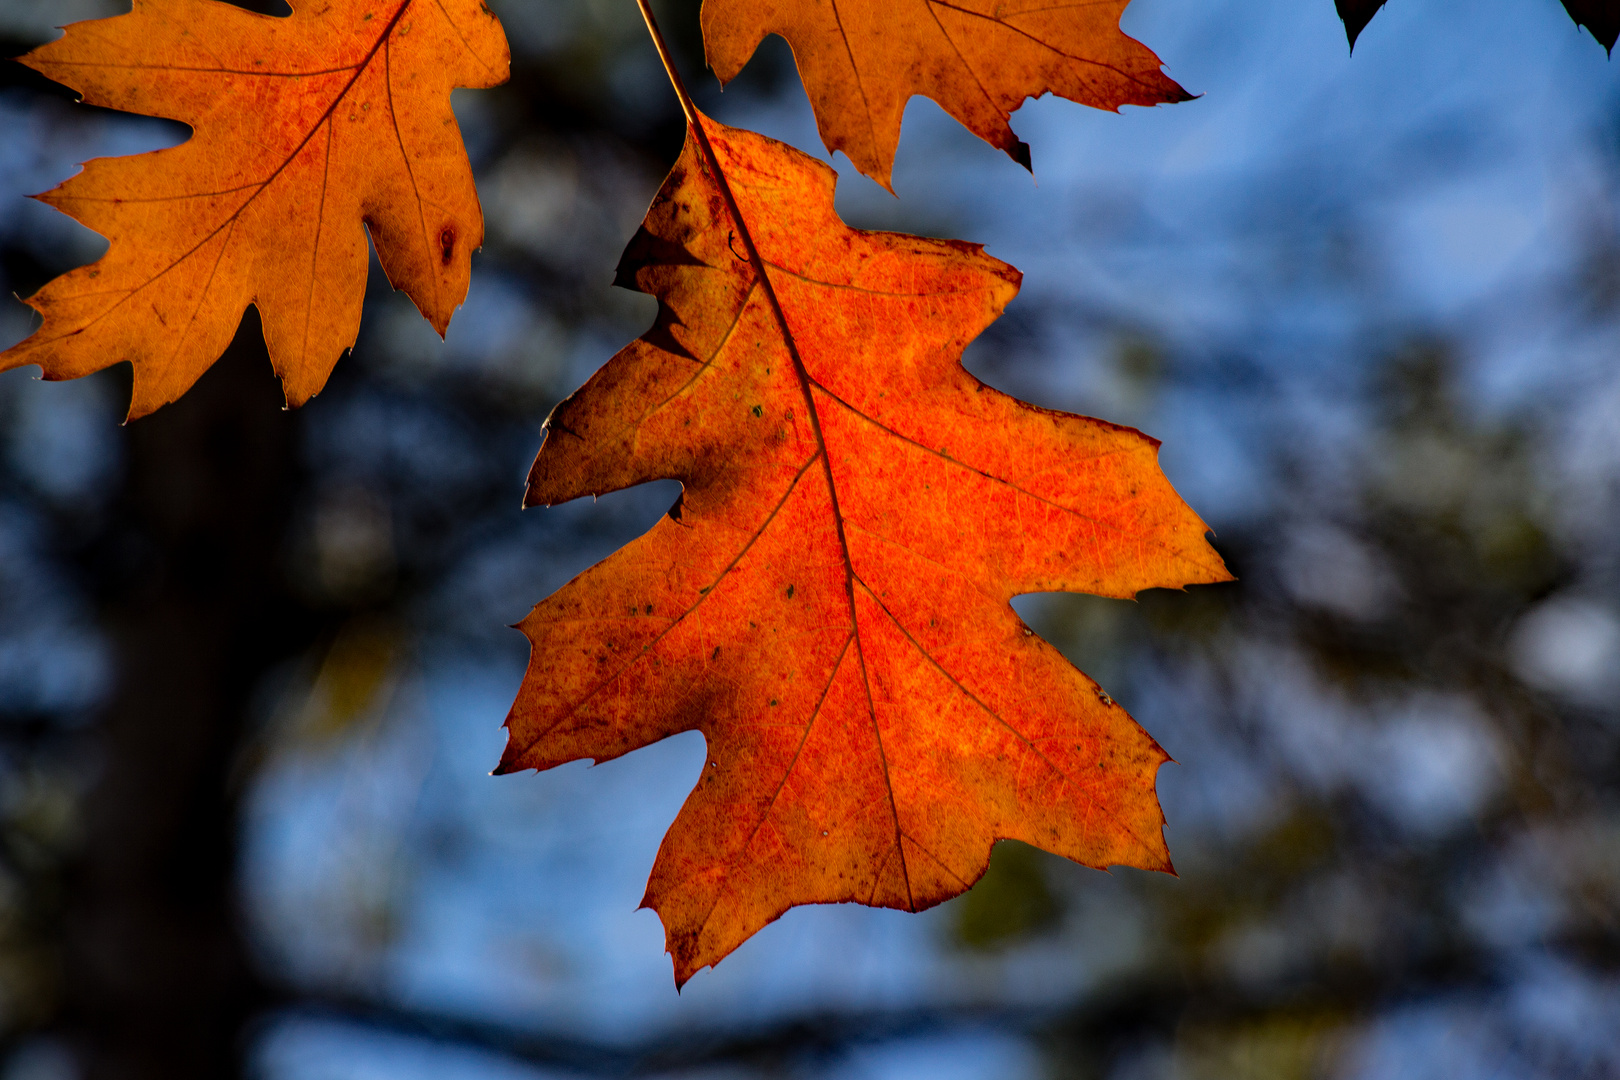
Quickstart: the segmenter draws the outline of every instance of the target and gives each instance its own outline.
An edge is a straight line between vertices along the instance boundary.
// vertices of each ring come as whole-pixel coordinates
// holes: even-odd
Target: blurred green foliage
[[[1046,880],[1041,863],[1051,857],[1021,842],[1008,840],[998,843],[993,850],[988,870],[976,885],[953,905],[954,919],[952,926],[955,940],[967,949],[990,949],[1033,936],[1053,928],[1059,920],[1061,908]]]

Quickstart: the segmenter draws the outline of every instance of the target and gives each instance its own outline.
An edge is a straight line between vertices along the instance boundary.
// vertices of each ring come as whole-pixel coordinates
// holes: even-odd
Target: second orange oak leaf
[[[441,335],[468,288],[470,253],[482,243],[483,223],[469,165],[450,106],[452,87],[492,87],[508,77],[508,48],[500,26],[481,0],[296,0],[287,19],[258,15],[216,0],[135,0],[131,14],[69,26],[66,36],[21,58],[29,66],[80,91],[88,103],[185,122],[196,134],[178,147],[129,158],[99,159],[41,199],[112,240],[107,256],[50,282],[27,301],[45,317],[37,333],[0,356],[0,370],[39,363],[47,379],[73,378],[128,360],[134,369],[131,417],[143,415],[181,396],[225,349],[250,303],[259,309],[270,356],[291,406],[316,394],[358,331],[368,260],[364,220],[390,282],[407,292]]]
[[[705,122],[773,287],[763,287],[692,136],[621,262],[618,281],[659,299],[658,321],[554,411],[529,481],[528,504],[553,504],[665,477],[683,482],[682,499],[652,530],[542,602],[520,625],[533,643],[529,670],[510,715],[501,772],[612,758],[683,731],[701,730],[709,747],[702,776],[661,846],[643,901],[661,915],[679,984],[796,904],[848,901],[919,911],[965,891],[984,871],[994,841],[1013,837],[1087,864],[1169,869],[1154,778],[1166,754],[1117,704],[1018,619],[1009,598],[1054,589],[1128,598],[1142,589],[1230,579],[1199,521],[1157,468],[1157,442],[1132,429],[1031,406],[981,384],[960,366],[961,349],[995,319],[1018,289],[1019,272],[966,243],[851,230],[833,212],[833,170],[778,142]]]
[[[1048,0],[703,0],[702,19],[707,60],[723,84],[735,78],[767,34],[779,34],[790,43],[826,147],[843,151],[862,172],[888,187],[904,111],[911,96],[926,95],[981,138],[1029,166],[1029,148],[1014,135],[1008,119],[1026,98],[1052,93],[1083,104],[1110,109],[1188,100],[1190,95],[1162,73],[1153,51],[1119,31],[1119,20],[1129,0],[1085,0],[1065,3]]]

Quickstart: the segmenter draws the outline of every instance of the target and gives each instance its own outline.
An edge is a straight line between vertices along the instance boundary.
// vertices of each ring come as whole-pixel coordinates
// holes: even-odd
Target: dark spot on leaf
[[[795,586],[791,584],[786,588],[786,594],[787,598],[792,599],[795,593]]]
[[[452,262],[457,235],[453,225],[446,225],[441,231],[439,238],[441,253],[441,262],[447,266]]]

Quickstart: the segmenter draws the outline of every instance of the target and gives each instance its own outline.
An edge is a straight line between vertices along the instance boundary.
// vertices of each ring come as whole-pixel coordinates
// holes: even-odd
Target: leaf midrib
[[[845,572],[845,590],[851,628],[887,795],[909,910],[917,910],[905,856],[900,819],[880,724],[877,717],[855,597],[856,574],[846,533],[834,475],[809,374],[763,258],[718,161],[702,119],[693,106],[688,119],[703,155],[705,169],[720,193],[747,252],[755,278],[764,293],[788,353],[807,413],[828,493],[829,502]]]

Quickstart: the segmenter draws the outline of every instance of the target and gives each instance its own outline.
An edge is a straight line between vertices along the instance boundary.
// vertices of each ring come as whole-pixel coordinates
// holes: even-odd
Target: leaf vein
[[[855,636],[852,630],[835,659],[826,685],[809,719],[804,726],[800,741],[777,786],[761,813],[760,817],[734,855],[725,864],[727,885],[717,890],[714,900],[698,922],[696,932],[700,933],[707,924],[729,884],[730,873],[747,852],[748,848],[771,813],[794,770],[806,744],[811,730],[820,714]]]
[[[666,637],[689,616],[705,603],[717,591],[717,587],[760,538],[776,518],[804,475],[821,455],[819,450],[805,462],[773,508],[733,558],[721,571],[708,588],[700,591],[698,599],[649,642],[641,652],[581,697],[577,703],[524,745],[521,751],[510,756],[517,761],[560,725],[575,715],[598,694],[619,679],[646,655],[648,650]]]

